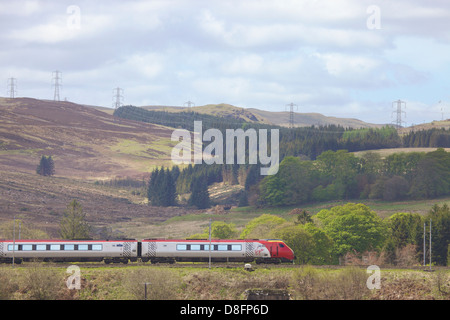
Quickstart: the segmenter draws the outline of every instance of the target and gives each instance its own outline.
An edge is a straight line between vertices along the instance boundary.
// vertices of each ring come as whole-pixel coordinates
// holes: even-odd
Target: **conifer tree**
[[[153,199],[157,198],[156,197],[156,182],[158,178],[159,171],[160,170],[156,169],[152,172],[148,185],[147,196],[149,203],[152,203]]]
[[[192,193],[188,203],[191,205],[193,205],[200,209],[204,209],[210,207],[210,201],[206,176],[203,176],[205,175],[194,178],[192,185]]]
[[[168,168],[165,170],[163,166],[160,170],[156,169],[156,170],[152,172],[150,180],[148,185],[147,196],[150,203],[155,206],[172,206],[176,204],[176,181],[173,177],[174,173]]]
[[[54,167],[54,162],[51,156],[46,157],[46,156],[43,155],[41,158],[39,165],[37,167],[36,172],[41,175],[46,176],[50,176],[54,175],[55,170]]]

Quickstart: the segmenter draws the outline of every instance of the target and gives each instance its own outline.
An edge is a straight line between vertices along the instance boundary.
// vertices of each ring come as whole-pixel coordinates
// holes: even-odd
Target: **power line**
[[[289,120],[289,128],[294,128],[294,107],[296,107],[298,111],[298,106],[292,103],[289,104],[287,104],[286,107],[290,107]]]
[[[15,94],[17,93],[16,86],[17,88],[17,79],[12,77],[10,78],[8,78],[7,89],[7,96],[9,93],[10,97],[11,98],[15,98]]]
[[[52,78],[54,89],[54,101],[60,101],[60,86],[62,86],[63,85],[59,82],[63,80],[62,79],[60,76],[61,72],[57,70],[57,71],[52,72]]]
[[[113,107],[116,109],[122,106],[124,104],[122,103],[123,97],[123,89],[118,87],[114,89],[113,90],[113,99],[115,99],[114,104],[113,102]]]
[[[401,128],[403,123],[406,124],[406,122],[402,120],[402,114],[404,114],[406,118],[406,112],[402,110],[403,105],[406,109],[406,102],[399,100],[392,102],[392,105],[397,109],[393,111],[391,115],[396,114],[396,118],[395,121],[393,121],[396,125],[397,129],[399,129]],[[396,107],[394,106],[396,103]]]
[[[191,101],[188,101],[184,103],[183,106],[186,106],[186,104],[188,108],[193,107],[191,106],[195,106],[195,103]]]
[[[440,110],[441,114],[441,119],[443,122],[444,118],[444,113],[443,108],[441,102],[442,102],[440,99],[439,104],[439,106],[441,106]]]

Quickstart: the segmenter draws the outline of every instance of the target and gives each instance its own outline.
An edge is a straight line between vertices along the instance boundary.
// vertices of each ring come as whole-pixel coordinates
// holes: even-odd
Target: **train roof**
[[[116,239],[100,240],[80,239],[79,240],[75,239],[14,239],[0,239],[0,242],[35,242],[33,243],[44,242],[48,243],[55,242],[135,242],[138,240],[132,239]]]

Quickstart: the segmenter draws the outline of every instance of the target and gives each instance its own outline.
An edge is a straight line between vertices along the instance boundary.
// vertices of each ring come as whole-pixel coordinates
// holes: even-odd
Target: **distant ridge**
[[[162,106],[158,105],[142,106],[142,108],[149,110],[164,110],[168,112],[180,112],[188,110],[201,113],[230,118],[241,119],[248,122],[255,122],[289,127],[289,112],[274,112],[262,110],[254,108],[243,108],[224,103],[220,104],[210,104],[202,106],[189,107],[173,106]],[[375,124],[369,123],[356,119],[331,117],[323,115],[319,113],[302,113],[294,112],[294,118],[295,126],[301,127],[308,126],[312,126],[339,125],[346,128],[379,128],[383,126],[382,124]]]

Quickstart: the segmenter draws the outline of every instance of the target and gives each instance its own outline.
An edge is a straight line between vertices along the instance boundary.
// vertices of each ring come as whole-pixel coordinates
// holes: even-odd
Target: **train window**
[[[241,251],[242,249],[242,245],[231,245],[231,250],[234,251]]]
[[[96,244],[92,245],[92,250],[95,251],[101,251],[102,249],[102,245],[100,244]]]
[[[190,246],[190,250],[199,251],[200,249],[200,245],[198,244],[191,244]]]
[[[209,244],[203,246],[203,250],[208,251],[209,251]]]
[[[83,251],[88,250],[88,245],[86,244],[79,244],[78,246],[78,250],[79,250]]]
[[[279,247],[284,248],[285,246],[284,245],[280,243],[279,246]]]
[[[43,251],[47,250],[46,249],[46,245],[44,244],[40,244],[36,245],[36,250]]]
[[[218,250],[221,251],[227,251],[228,249],[228,245],[218,245]]]
[[[13,245],[9,244],[11,245],[8,245],[8,251],[17,251],[19,249],[19,245],[14,245],[14,247],[13,249]]]
[[[50,250],[52,251],[56,251],[61,250],[61,245],[57,244],[59,245],[54,244],[52,245],[50,245]]]
[[[64,245],[64,250],[67,251],[73,251],[75,248],[76,247],[72,244],[68,244]]]
[[[184,251],[187,250],[187,245],[183,244],[178,244],[176,247],[176,249],[180,251]]]
[[[25,251],[31,251],[33,249],[33,245],[29,244],[25,244],[27,245],[22,245],[22,250]]]

